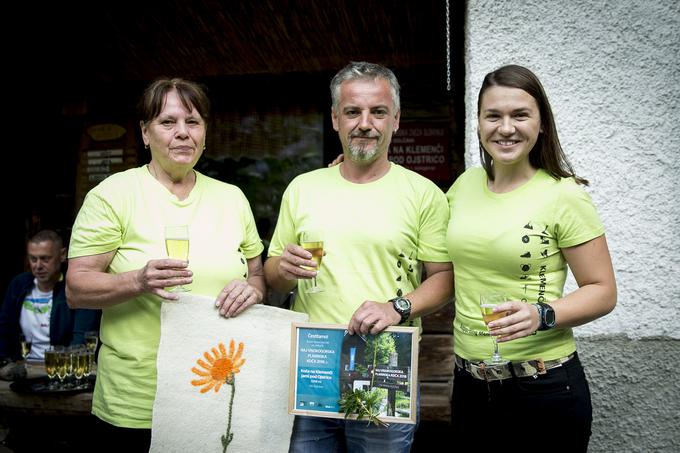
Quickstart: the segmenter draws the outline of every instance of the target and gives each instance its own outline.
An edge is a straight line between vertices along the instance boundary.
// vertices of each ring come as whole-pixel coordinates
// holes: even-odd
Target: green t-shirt
[[[74,224],[69,250],[69,258],[116,251],[108,271],[114,274],[140,269],[150,260],[167,258],[164,240],[164,225],[189,225],[190,246],[188,267],[194,272],[191,293],[215,297],[231,280],[247,278],[247,260],[260,254],[263,249],[248,201],[237,187],[213,179],[196,172],[196,183],[187,199],[180,201],[148,173],[147,167],[140,167],[112,175],[89,192]],[[104,309],[101,322],[102,346],[99,355],[97,382],[93,400],[93,414],[114,425],[135,428],[150,428],[152,409],[156,388],[156,357],[160,334],[160,298],[149,293],[129,301]]]
[[[340,166],[316,170],[299,176],[293,180],[284,193],[278,220],[269,250],[269,256],[280,256],[288,243],[300,243],[301,232],[310,229],[323,232],[325,255],[316,281],[325,291],[311,294],[304,292],[312,280],[301,279],[293,310],[309,314],[311,322],[347,324],[355,310],[366,300],[383,302],[401,294],[406,295],[420,284],[422,262],[449,262],[445,244],[445,234],[448,212],[445,195],[437,186],[427,179],[396,164],[392,164],[388,173],[376,181],[364,184],[355,184],[341,177]]]
[[[454,322],[454,347],[457,354],[466,359],[475,360],[489,358],[492,352],[492,343],[480,312],[479,297],[482,292],[502,292],[511,300],[548,303],[562,296],[568,266],[560,249],[581,244],[604,234],[604,229],[589,195],[571,178],[556,180],[541,169],[527,183],[508,193],[496,194],[488,189],[486,172],[481,168],[472,168],[459,177],[447,194],[451,211],[447,235],[447,245],[454,267],[456,306],[456,316]],[[576,349],[572,331],[568,328],[557,328],[500,345],[500,352],[507,359],[517,361],[540,358],[550,360],[568,355]]]

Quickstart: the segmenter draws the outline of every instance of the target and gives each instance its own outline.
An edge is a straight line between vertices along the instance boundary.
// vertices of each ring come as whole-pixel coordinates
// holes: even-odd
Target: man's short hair
[[[384,79],[389,83],[393,103],[395,110],[395,114],[400,108],[400,87],[396,77],[392,71],[386,67],[378,64],[365,62],[351,62],[338,72],[332,79],[330,86],[333,110],[337,112],[340,94],[340,87],[343,82],[354,80],[367,80]]]
[[[28,242],[36,244],[42,242],[48,241],[52,241],[60,250],[63,246],[63,241],[60,235],[56,231],[48,229],[40,231],[30,238]]]

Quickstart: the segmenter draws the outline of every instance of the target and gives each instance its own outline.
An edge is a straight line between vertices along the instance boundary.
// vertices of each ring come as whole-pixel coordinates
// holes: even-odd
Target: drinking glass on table
[[[71,358],[70,351],[63,347],[57,349],[57,359],[56,374],[59,381],[58,387],[65,388],[65,380],[68,376],[70,371],[70,362]]]
[[[81,388],[84,384],[83,379],[85,376],[86,369],[89,365],[87,355],[89,352],[85,347],[79,346],[74,349],[72,356],[73,373],[75,377],[76,381],[76,388]]]
[[[94,372],[94,365],[95,361],[94,359],[96,352],[98,344],[99,338],[99,332],[95,331],[89,331],[85,333],[85,342],[87,355],[86,360],[87,360],[88,368],[86,376],[89,376],[90,372]]]
[[[188,261],[189,253],[189,232],[188,225],[180,225],[176,226],[165,226],[165,241],[167,254],[169,258]],[[172,292],[186,292],[191,290],[181,285],[179,285],[168,290]]]
[[[55,346],[51,346],[45,350],[44,357],[45,370],[49,381],[48,388],[52,388],[56,387],[55,377],[57,377],[58,355],[58,350]]]
[[[85,345],[87,349],[93,352],[95,352],[97,348],[98,342],[98,337],[99,335],[97,331],[87,331],[89,332],[85,332],[84,339],[85,337]]]
[[[480,295],[480,307],[483,319],[488,329],[488,324],[493,321],[504,317],[509,313],[506,311],[494,312],[494,308],[498,305],[504,303],[507,299],[505,295],[501,293],[490,293]],[[503,365],[510,362],[501,357],[498,347],[496,336],[490,335],[493,341],[494,349],[491,359],[484,360],[485,365]]]
[[[302,231],[300,246],[312,254],[312,260],[316,263],[316,267],[302,266],[305,270],[313,270],[319,272],[324,252],[323,247],[323,239],[320,232],[312,231]],[[305,291],[308,293],[315,293],[322,292],[323,289],[317,285],[317,280],[315,275],[312,279],[312,286]]]
[[[26,360],[30,353],[32,345],[32,341],[29,337],[25,336],[22,332],[22,334],[20,334],[20,340],[21,354],[23,359]]]

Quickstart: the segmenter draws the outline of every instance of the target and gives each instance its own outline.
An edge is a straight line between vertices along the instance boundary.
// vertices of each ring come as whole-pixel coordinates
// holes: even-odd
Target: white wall
[[[673,0],[568,0],[469,0],[467,13],[465,55],[466,67],[466,166],[479,165],[476,120],[477,95],[484,75],[502,65],[512,63],[526,66],[535,72],[544,85],[553,109],[562,145],[577,173],[592,182],[589,189],[605,225],[619,290],[618,305],[613,313],[575,331],[581,337],[622,334],[633,339],[658,336],[680,339],[680,2]],[[574,288],[573,278],[567,288]]]

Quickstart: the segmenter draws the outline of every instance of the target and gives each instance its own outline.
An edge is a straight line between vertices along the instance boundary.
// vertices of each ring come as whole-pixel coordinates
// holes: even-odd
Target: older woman
[[[156,388],[156,356],[160,333],[160,305],[165,300],[175,300],[180,297],[171,288],[181,285],[187,286],[193,293],[214,296],[216,308],[224,316],[235,316],[249,306],[263,301],[264,285],[260,255],[263,249],[248,201],[237,187],[206,177],[193,169],[205,147],[209,101],[200,85],[180,79],[161,79],[148,86],[140,103],[141,130],[145,146],[151,153],[150,164],[113,175],[101,183],[88,194],[74,224],[69,252],[70,264],[67,276],[68,302],[74,308],[103,308],[97,382],[93,400],[93,413],[104,422],[111,442],[148,452],[153,402]],[[189,261],[166,258],[164,228],[175,225],[188,225],[190,242]]]

